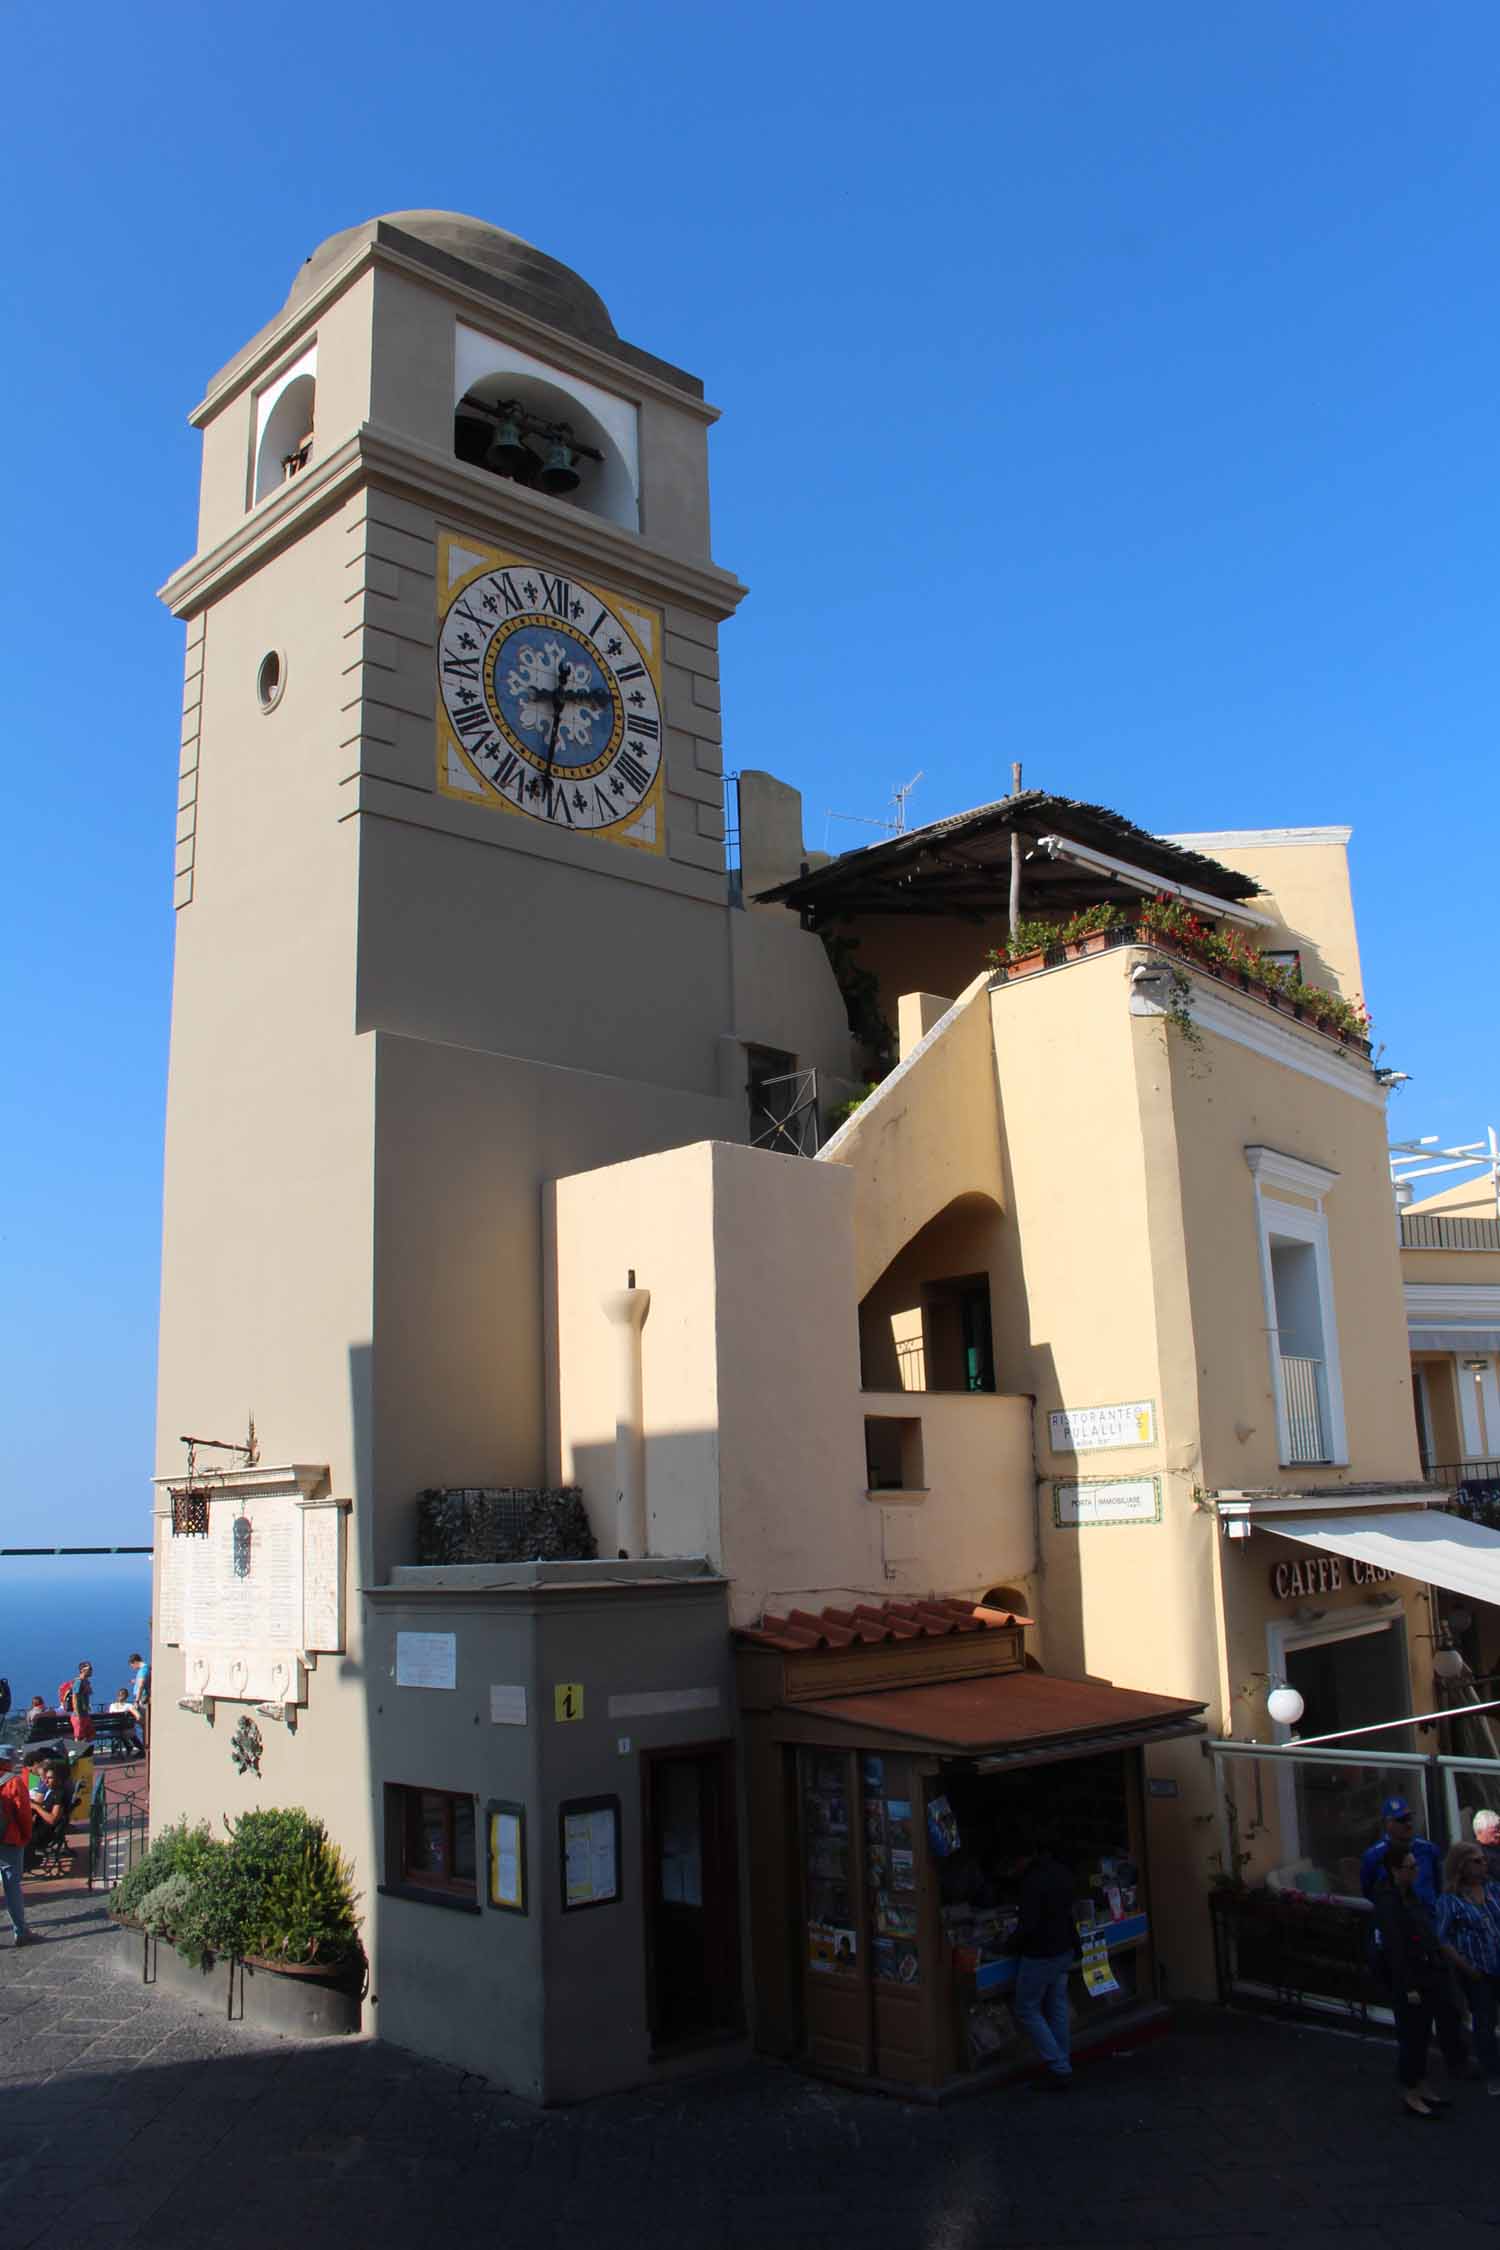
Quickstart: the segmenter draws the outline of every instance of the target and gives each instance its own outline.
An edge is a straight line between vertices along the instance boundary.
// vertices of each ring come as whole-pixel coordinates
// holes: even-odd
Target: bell
[[[571,493],[579,487],[580,477],[573,464],[575,457],[573,449],[562,437],[549,440],[545,460],[536,478],[538,488],[550,494],[560,496]]]
[[[536,457],[524,443],[520,424],[513,414],[503,411],[484,456],[484,466],[497,475],[526,483],[534,481],[537,468]]]

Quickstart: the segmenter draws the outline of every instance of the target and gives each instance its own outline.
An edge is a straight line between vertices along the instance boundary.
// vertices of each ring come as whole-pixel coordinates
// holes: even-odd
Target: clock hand
[[[548,746],[547,760],[543,778],[544,808],[550,817],[553,769],[566,692],[563,684],[572,668],[564,661],[559,667],[557,688],[549,691],[553,699],[554,711]]]

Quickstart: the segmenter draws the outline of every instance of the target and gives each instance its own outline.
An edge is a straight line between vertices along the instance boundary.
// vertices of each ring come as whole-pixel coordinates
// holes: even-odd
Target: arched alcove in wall
[[[316,378],[311,368],[293,374],[274,394],[261,401],[259,435],[256,454],[253,497],[258,502],[307,464],[314,427]]]
[[[454,449],[458,457],[481,467],[496,426],[492,419],[465,412],[465,400],[492,408],[512,400],[539,424],[566,424],[580,443],[602,456],[597,460],[580,451],[573,463],[580,480],[576,490],[561,497],[589,513],[632,530],[638,527],[638,506],[634,477],[618,443],[599,416],[571,390],[535,374],[510,368],[493,372],[470,384],[455,411]]]
[[[992,1335],[991,1276],[996,1267],[1003,1212],[992,1196],[977,1191],[954,1198],[909,1240],[868,1291],[859,1308],[862,1387],[868,1390],[946,1391],[993,1391],[997,1388]]]

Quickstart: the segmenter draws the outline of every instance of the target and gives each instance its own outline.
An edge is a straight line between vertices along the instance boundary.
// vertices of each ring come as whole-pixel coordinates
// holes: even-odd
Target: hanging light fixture
[[[575,465],[575,451],[571,426],[565,423],[546,433],[547,450],[544,462],[536,478],[539,489],[555,496],[564,496],[576,490],[581,482]]]
[[[1450,1645],[1435,1649],[1432,1664],[1434,1675],[1443,1682],[1454,1682],[1462,1677],[1466,1669],[1465,1661],[1460,1651]]]
[[[1290,1727],[1295,1726],[1305,1713],[1305,1702],[1300,1693],[1285,1683],[1279,1683],[1271,1688],[1267,1696],[1267,1710],[1273,1722]]]

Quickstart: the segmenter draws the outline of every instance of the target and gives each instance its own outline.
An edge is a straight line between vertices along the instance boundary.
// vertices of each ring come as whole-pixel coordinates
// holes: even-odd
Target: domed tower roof
[[[404,236],[424,263],[471,269],[467,277],[513,306],[583,341],[607,349],[618,341],[614,324],[601,298],[578,274],[514,234],[478,219],[446,211],[412,210],[386,214],[330,236],[304,261],[282,310],[289,311],[306,298],[362,244],[376,238],[400,248]]]

